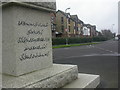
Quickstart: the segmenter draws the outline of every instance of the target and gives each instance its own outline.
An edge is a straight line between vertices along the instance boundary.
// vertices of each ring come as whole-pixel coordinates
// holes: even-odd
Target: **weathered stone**
[[[83,90],[86,88],[96,88],[100,83],[100,76],[99,75],[95,75],[89,74],[79,73],[78,75],[78,79],[75,80],[69,84],[64,86],[63,88],[82,88],[80,89]],[[62,90],[62,89],[61,88],[61,90]],[[63,90],[64,90],[65,89],[63,89]]]
[[[0,73],[2,73],[2,8],[0,8]],[[2,86],[2,76],[0,76],[0,90],[1,90]]]
[[[46,68],[51,67],[53,63],[52,58],[52,50],[51,29],[51,25],[50,18],[51,20],[50,12],[42,10],[36,9],[35,7],[31,8],[32,7],[27,6],[27,8],[23,6],[20,3],[19,5],[12,3],[11,3],[7,6],[3,7],[2,14],[3,14],[2,19],[2,34],[3,44],[2,42],[3,47],[2,52],[3,58],[2,62],[3,68],[2,67],[4,73],[12,75],[17,76],[31,72],[37,70]]]
[[[1,76],[3,77],[3,88],[58,88],[63,86],[73,81],[74,80],[76,80],[78,76],[78,69],[76,65],[68,65],[54,64],[53,67],[48,68],[43,70],[39,70],[28,74],[17,77],[6,75]]]
[[[52,9],[56,10],[56,3],[54,2],[28,2],[28,3],[40,6]]]
[[[2,2],[3,4],[12,2],[21,3],[26,3],[30,4],[41,7],[48,8],[54,10],[56,10],[56,1],[54,0],[38,0],[40,1],[36,0],[5,0]]]

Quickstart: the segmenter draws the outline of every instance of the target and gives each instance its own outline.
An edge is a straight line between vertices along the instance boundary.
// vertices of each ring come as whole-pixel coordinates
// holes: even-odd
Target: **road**
[[[101,42],[100,44],[92,45],[83,46],[75,47],[65,48],[53,49],[53,56],[54,63],[65,64],[69,64],[78,65],[78,69],[79,73],[95,74],[100,75],[101,81],[100,86],[99,84],[98,88],[117,88],[118,86],[118,56],[120,56],[120,54],[118,52],[118,41],[108,40],[110,41]]]

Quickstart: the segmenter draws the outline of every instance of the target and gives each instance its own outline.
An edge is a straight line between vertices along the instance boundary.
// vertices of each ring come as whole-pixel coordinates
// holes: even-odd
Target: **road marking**
[[[96,54],[84,55],[85,56],[120,56],[120,54],[115,54],[117,53],[113,54]]]
[[[109,50],[103,48],[97,47],[95,47],[95,48],[105,51],[113,53],[117,53],[116,52]]]
[[[71,49],[69,48],[63,48],[66,49]]]

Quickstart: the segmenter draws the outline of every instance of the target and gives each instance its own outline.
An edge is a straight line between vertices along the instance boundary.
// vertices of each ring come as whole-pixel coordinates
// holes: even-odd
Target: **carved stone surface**
[[[56,3],[54,2],[28,2],[28,3],[40,6],[52,9],[54,9],[55,11],[56,7]]]
[[[2,14],[3,14],[2,19],[2,37],[3,41],[2,43],[3,47],[2,52],[3,58],[2,62],[3,68],[3,73],[9,74],[12,75],[17,76],[31,72],[37,70],[46,68],[51,67],[53,63],[52,58],[52,49],[51,23],[51,19],[50,12],[42,10],[26,7],[20,5],[12,4],[12,5],[7,7],[3,7]]]
[[[3,0],[5,1],[1,3],[5,4],[4,3],[14,2],[18,2],[19,4],[19,2],[24,3],[26,3],[38,6],[47,8],[51,9],[56,10],[56,1],[54,0],[38,0],[40,1],[36,0]]]
[[[76,65],[68,65],[54,64],[53,67],[42,70],[41,70],[34,72],[24,75],[17,77],[6,75],[1,76],[3,77],[3,83],[2,81],[3,88],[58,88],[63,86],[77,79],[78,77],[78,69]]]

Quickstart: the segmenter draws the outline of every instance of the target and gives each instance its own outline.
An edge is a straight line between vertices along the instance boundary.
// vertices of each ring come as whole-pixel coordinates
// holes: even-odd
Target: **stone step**
[[[3,73],[2,78],[2,82],[3,88],[61,88],[59,87],[68,88],[95,88],[99,85],[100,81],[100,76],[98,75],[85,74],[81,73],[78,74],[78,69],[76,65],[69,65],[57,64],[53,64],[53,67],[52,67],[45,69],[36,71],[31,73],[16,77],[15,76],[5,75]]]
[[[2,87],[5,88],[58,88],[62,87],[71,82],[77,79],[78,77],[78,70],[77,65],[67,65],[57,64],[53,64],[53,66],[49,68],[41,70],[40,70],[30,73],[20,76],[16,77],[15,76],[5,75],[3,73],[2,78]]]
[[[78,75],[78,79],[67,85],[62,88],[82,88],[80,89],[85,88],[95,88],[99,85],[100,81],[100,76],[98,75],[87,74],[79,73]]]

